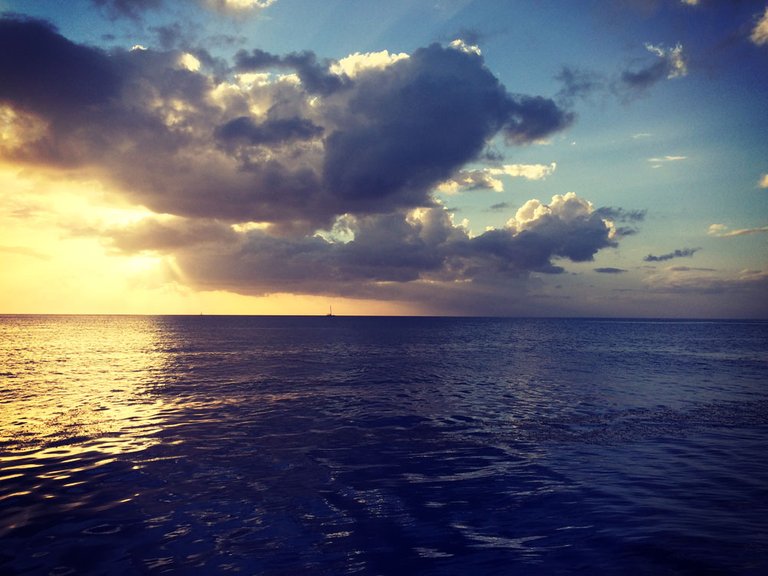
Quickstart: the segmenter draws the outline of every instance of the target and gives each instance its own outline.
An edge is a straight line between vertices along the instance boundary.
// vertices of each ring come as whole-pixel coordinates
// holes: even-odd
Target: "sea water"
[[[768,574],[768,323],[611,320],[301,317],[4,316],[0,326],[0,574],[18,574],[328,574],[730,574]]]

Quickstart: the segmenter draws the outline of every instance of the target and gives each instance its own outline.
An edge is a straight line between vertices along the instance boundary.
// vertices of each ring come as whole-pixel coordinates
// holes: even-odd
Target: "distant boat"
[[[333,317],[334,315],[332,311],[332,306],[329,306],[329,312],[327,315],[326,313],[326,317]]]

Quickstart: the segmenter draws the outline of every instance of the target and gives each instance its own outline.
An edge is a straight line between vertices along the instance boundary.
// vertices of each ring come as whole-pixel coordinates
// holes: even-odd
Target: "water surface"
[[[0,574],[158,574],[162,573],[321,574],[768,574],[768,324],[759,322],[711,322],[401,318],[0,316]]]

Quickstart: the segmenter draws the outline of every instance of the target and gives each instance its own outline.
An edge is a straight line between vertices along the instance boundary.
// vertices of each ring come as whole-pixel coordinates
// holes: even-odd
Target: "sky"
[[[768,318],[768,0],[325,0],[18,0],[0,0],[0,313],[235,314],[326,314],[411,315]]]

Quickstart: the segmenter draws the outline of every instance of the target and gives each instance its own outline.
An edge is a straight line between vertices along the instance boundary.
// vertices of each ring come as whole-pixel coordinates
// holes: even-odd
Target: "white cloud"
[[[556,168],[556,162],[549,164],[509,164],[496,168],[488,168],[476,170],[461,170],[451,179],[443,182],[437,186],[436,191],[451,195],[467,190],[488,189],[501,193],[504,189],[503,181],[498,176],[506,176],[522,178],[529,180],[542,180],[553,173]]]
[[[224,10],[241,11],[267,8],[276,2],[276,0],[208,0],[208,4],[215,8]]]
[[[592,203],[579,197],[573,192],[569,192],[564,195],[553,195],[550,205],[545,205],[537,199],[531,199],[518,209],[514,217],[507,221],[506,226],[518,233],[536,227],[540,221],[549,218],[555,218],[564,222],[568,222],[589,217],[595,211]]]
[[[682,3],[686,5],[692,6],[696,6],[699,4],[700,0],[681,0]]]
[[[410,57],[407,53],[391,53],[387,50],[383,50],[378,52],[360,53],[358,52],[341,59],[330,66],[329,71],[334,74],[339,75],[345,74],[351,78],[356,76],[366,70],[380,70],[385,68],[400,60]]]
[[[672,162],[686,160],[687,158],[686,156],[678,155],[665,155],[667,156],[649,158],[648,161],[653,163],[666,162]]]
[[[763,174],[758,184],[759,187],[764,189],[768,189],[768,173],[764,174]]]
[[[189,71],[195,72],[199,70],[201,66],[200,60],[193,55],[185,52],[179,58],[179,66]]]
[[[653,168],[660,168],[664,164],[674,162],[678,162],[682,161],[687,160],[687,156],[677,155],[665,155],[667,156],[647,158],[648,162],[651,163]]]
[[[674,48],[667,49],[660,45],[655,45],[648,43],[645,46],[648,51],[656,55],[667,63],[667,78],[670,79],[687,76],[687,65],[683,53],[683,48],[682,44],[677,44]]]
[[[711,224],[708,230],[708,235],[721,238],[725,238],[762,233],[768,232],[768,226],[733,230],[729,230],[727,226],[723,224]]]
[[[450,45],[453,48],[469,54],[481,55],[481,49],[476,45],[468,44],[462,39],[456,39],[451,42]]]
[[[505,165],[501,168],[493,168],[489,169],[489,173],[493,175],[506,175],[514,177],[521,177],[530,180],[541,180],[552,174],[556,168],[556,162],[547,165],[541,164],[513,164]]]
[[[768,7],[766,7],[765,11],[755,25],[750,36],[750,40],[757,45],[763,45],[768,44]]]
[[[489,189],[498,192],[503,192],[503,182],[497,178],[492,177],[488,170],[470,170],[472,171],[461,170],[453,179],[442,182],[436,187],[436,191],[445,194],[452,195],[457,194],[463,191],[483,189]]]

